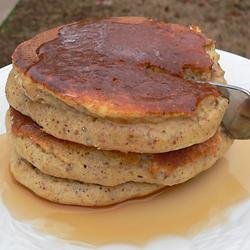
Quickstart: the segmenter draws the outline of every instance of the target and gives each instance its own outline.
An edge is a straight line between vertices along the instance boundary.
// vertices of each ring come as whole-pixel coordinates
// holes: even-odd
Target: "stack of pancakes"
[[[10,107],[7,116],[7,126],[13,142],[13,150],[10,165],[10,169],[15,179],[41,197],[58,203],[88,206],[102,206],[117,203],[125,200],[150,194],[166,186],[184,182],[212,166],[223,154],[231,144],[231,140],[220,126],[228,102],[214,87],[196,80],[224,82],[223,73],[218,63],[218,56],[215,51],[213,41],[206,38],[197,27],[187,27],[134,17],[122,17],[88,22],[78,22],[56,28],[40,34],[18,46],[13,55],[13,68],[9,76],[6,88],[6,92]]]

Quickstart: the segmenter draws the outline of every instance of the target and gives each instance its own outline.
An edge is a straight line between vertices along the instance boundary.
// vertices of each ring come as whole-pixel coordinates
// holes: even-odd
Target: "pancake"
[[[228,103],[226,99],[222,98],[217,89],[207,84],[198,83],[187,79],[202,80],[224,82],[223,73],[218,63],[218,56],[214,49],[214,43],[203,35],[198,28],[187,28],[179,25],[162,23],[143,18],[120,17],[91,22],[79,22],[62,26],[40,34],[18,46],[13,55],[13,69],[9,77],[6,90],[9,103],[16,109],[33,119],[49,134],[61,139],[73,141],[88,146],[92,146],[106,150],[118,150],[123,152],[160,153],[179,149],[203,142],[213,136],[219,126]]]
[[[107,186],[113,186],[128,182],[147,183],[162,185],[173,185],[184,182],[210,167],[222,156],[232,143],[232,140],[221,129],[211,138],[206,142],[183,149],[171,152],[159,154],[153,154],[123,153],[116,151],[107,151],[99,150],[93,147],[87,147],[83,145],[61,140],[47,134],[34,122],[29,118],[11,108],[7,116],[8,131],[11,133],[14,147],[19,156],[29,162],[46,175],[76,180],[87,183],[92,183]]]
[[[84,206],[105,206],[115,204],[130,199],[137,198],[148,195],[161,189],[163,187],[151,184],[130,182],[112,187],[108,187],[92,184],[88,184],[76,181],[54,177],[44,174],[25,160],[21,158],[13,151],[10,162],[10,170],[15,179],[20,183],[42,198],[58,203],[64,204]]]

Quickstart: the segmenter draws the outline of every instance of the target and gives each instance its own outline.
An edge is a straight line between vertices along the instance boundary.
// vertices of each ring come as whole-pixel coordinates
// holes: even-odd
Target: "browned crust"
[[[31,39],[24,42],[17,46],[12,56],[12,61],[17,69],[22,72],[26,72],[30,67],[39,61],[37,51],[41,45],[42,45],[58,37],[58,32],[61,27],[57,27],[50,30],[43,32],[40,33]]]
[[[11,106],[9,110],[10,110],[11,127],[11,131],[14,135],[23,137],[27,137],[31,139],[33,141],[38,144],[43,144],[43,145],[47,144],[46,141],[57,142],[63,143],[66,144],[77,144],[72,142],[60,139],[58,139],[44,132],[43,132],[42,128],[29,117],[22,114],[13,108]]]
[[[192,115],[201,101],[211,95],[216,97],[220,94],[215,88],[205,84],[200,84],[182,79],[186,70],[190,69],[195,72],[208,73],[212,70],[213,62],[207,52],[207,48],[212,45],[212,41],[208,39],[196,29],[184,27],[179,25],[153,21],[145,18],[127,17],[112,18],[94,22],[79,22],[59,27],[40,34],[28,41],[18,46],[12,57],[14,66],[17,70],[33,80],[41,88],[45,88],[53,95],[68,103],[75,103],[86,108],[91,112],[105,115],[108,113],[115,117],[126,117],[130,114],[145,115]]]
[[[215,156],[218,152],[218,150],[222,140],[221,135],[218,131],[215,135],[208,140],[202,143],[196,144],[192,146],[186,148],[159,154],[154,154],[152,155],[153,159],[153,163],[154,163],[151,168],[150,171],[153,175],[156,175],[160,170],[164,169],[167,174],[171,174],[172,171],[179,166],[184,166],[195,161],[202,156],[203,157],[214,155]],[[167,167],[166,165],[167,162]]]

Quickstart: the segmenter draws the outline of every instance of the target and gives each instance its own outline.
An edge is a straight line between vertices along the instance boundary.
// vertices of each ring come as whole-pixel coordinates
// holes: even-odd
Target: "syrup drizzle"
[[[121,242],[141,245],[161,236],[172,234],[187,236],[193,234],[204,228],[226,220],[224,210],[250,196],[250,185],[249,181],[250,171],[249,163],[250,159],[249,153],[250,145],[250,141],[236,141],[224,158],[218,161],[214,167],[186,183],[176,186],[167,188],[164,192],[155,195],[144,199],[130,201],[114,206],[96,209],[55,204],[44,200],[37,197],[28,190],[17,183],[12,177],[8,170],[10,145],[5,134],[0,137],[0,142],[2,146],[0,153],[0,159],[1,163],[0,172],[0,190],[3,190],[3,201],[13,216],[17,219],[32,224],[35,229],[73,242],[77,241],[96,245]]]

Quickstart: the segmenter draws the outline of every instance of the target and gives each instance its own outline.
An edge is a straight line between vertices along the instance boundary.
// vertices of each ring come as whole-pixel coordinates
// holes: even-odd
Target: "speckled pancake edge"
[[[7,119],[8,129],[11,133],[14,147],[20,156],[28,161],[44,173],[53,176],[108,186],[112,186],[128,182],[143,182],[161,185],[174,185],[185,181],[191,178],[210,167],[222,156],[232,143],[232,140],[221,129],[211,138],[207,141],[181,150],[160,154],[142,154],[130,153],[126,154],[115,151],[104,151],[70,142],[57,139],[43,132],[40,127],[29,118],[12,109],[11,114],[8,112]]]
[[[38,196],[45,199],[56,203],[83,206],[104,206],[116,204],[128,200],[143,197],[152,194],[164,187],[151,184],[130,182],[112,187],[107,187],[99,185],[91,184],[54,177],[44,174],[25,160],[20,157],[14,150],[11,155],[10,166],[10,170],[14,178],[21,184],[26,187]]]

